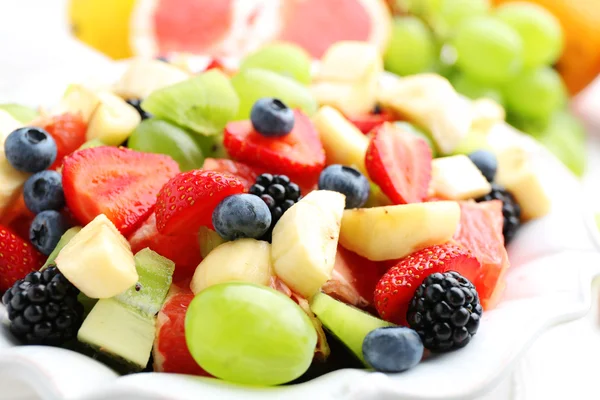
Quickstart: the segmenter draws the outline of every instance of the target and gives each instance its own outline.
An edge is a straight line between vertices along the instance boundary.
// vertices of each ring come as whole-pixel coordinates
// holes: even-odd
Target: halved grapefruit
[[[320,58],[330,45],[341,40],[369,41],[383,51],[390,35],[391,21],[389,9],[384,0],[195,0],[137,0],[132,16],[130,42],[134,54],[147,57],[178,52],[182,53],[203,54],[221,57],[241,57],[269,42],[277,40],[292,42],[304,47],[314,58]]]

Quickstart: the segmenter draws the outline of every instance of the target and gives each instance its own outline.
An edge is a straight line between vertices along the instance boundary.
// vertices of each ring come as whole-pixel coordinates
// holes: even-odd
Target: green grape
[[[553,114],[547,127],[538,139],[543,144],[576,175],[580,177],[584,175],[586,164],[586,136],[583,124],[575,117],[566,111],[561,110]]]
[[[502,105],[504,104],[504,100],[500,91],[496,88],[478,81],[464,74],[458,74],[451,78],[451,81],[454,87],[457,91],[465,96],[475,100],[481,98],[488,98],[493,100]]]
[[[270,288],[239,282],[233,282],[212,286],[199,293],[191,303],[186,314],[185,329],[186,341],[191,354],[201,367],[214,376],[231,382],[256,385],[276,385],[289,382],[301,376],[309,367],[312,361],[318,336],[307,314],[288,297]]]
[[[250,68],[257,68],[269,70],[276,72],[282,75],[290,77],[303,84],[310,84],[311,80],[311,65],[312,61],[310,55],[302,48],[294,44],[281,42],[267,45],[254,53],[247,56],[241,63],[240,70],[244,70]]]
[[[128,140],[128,147],[132,149],[144,152],[163,154],[167,155],[174,159],[179,165],[182,172],[201,168],[204,162],[204,157],[201,149],[194,139],[195,134],[188,132],[181,128],[166,121],[152,118],[143,121],[139,124],[131,135]]]
[[[227,122],[233,119],[238,110],[239,100],[227,76],[215,68],[199,75],[165,88],[154,91],[142,102],[142,108],[156,117],[173,122],[178,125],[207,136],[221,134]]]
[[[442,6],[443,0],[394,0],[394,8],[398,11],[403,14],[411,14],[419,17],[423,19],[428,20],[433,16],[439,13]]]
[[[437,47],[432,33],[426,25],[419,18],[410,16],[396,18],[394,21],[391,40],[385,53],[384,57],[385,69],[399,75],[408,75],[420,73],[431,69],[436,60]]]
[[[282,100],[289,108],[300,108],[309,116],[315,113],[318,106],[315,98],[307,87],[288,77],[282,76],[272,71],[261,69],[246,69],[236,74],[231,81],[239,97],[240,103],[236,119],[239,120],[249,119],[251,108],[258,99],[266,97],[274,97]]]
[[[522,40],[515,30],[503,22],[491,17],[473,17],[460,24],[452,41],[457,53],[457,65],[464,73],[483,82],[492,84],[504,82],[508,80],[519,72],[522,66]]]
[[[505,4],[497,8],[496,16],[509,25],[514,28],[521,37],[523,42],[524,57],[524,67],[538,67],[544,65],[552,65],[559,57],[562,52],[563,46],[563,34],[561,26],[557,18],[543,7],[535,4],[522,2]]]
[[[523,117],[543,120],[547,120],[553,112],[565,104],[567,95],[565,87],[559,74],[553,69],[549,67],[544,67],[536,69],[524,71],[503,88],[507,107],[510,111]]]
[[[13,118],[24,124],[30,123],[34,119],[38,116],[38,112],[29,107],[17,104],[0,104],[0,110],[3,110],[10,114]]]
[[[439,8],[439,12],[434,15],[431,23],[436,31],[442,34],[442,36],[449,36],[461,23],[469,18],[473,17],[486,15],[490,8],[490,4],[489,0],[442,0]]]
[[[417,126],[408,122],[403,121],[399,121],[394,123],[397,126],[408,132],[409,132],[425,140],[427,144],[428,144],[432,151],[432,155],[435,159],[438,153],[437,148],[430,134],[424,130]]]

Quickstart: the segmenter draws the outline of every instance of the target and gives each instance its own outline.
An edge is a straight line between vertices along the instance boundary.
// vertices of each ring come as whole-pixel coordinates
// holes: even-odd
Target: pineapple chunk
[[[451,201],[438,201],[440,202],[420,203],[370,208],[366,209],[352,209],[344,211],[339,241],[343,247],[373,261],[379,261],[402,258],[416,251],[430,246],[444,243],[450,240],[456,231],[460,218],[460,208],[457,202]]]
[[[313,122],[320,135],[327,157],[327,164],[340,164],[357,168],[366,176],[365,157],[366,151],[369,144],[367,137],[350,122],[337,110],[329,106],[322,106],[313,118]]]
[[[31,175],[19,171],[13,168],[5,157],[4,148],[4,143],[6,139],[14,130],[19,128],[22,124],[11,116],[7,111],[0,110],[0,218],[19,194],[22,187],[27,179]]]
[[[144,99],[153,92],[157,90],[177,83],[187,79],[191,76],[180,68],[158,60],[148,60],[138,59],[131,62],[126,71],[121,78],[116,84],[114,88],[115,93],[124,98],[137,98]]]
[[[432,177],[429,188],[432,196],[450,200],[464,200],[481,197],[491,192],[491,185],[471,160],[466,155],[457,155],[448,157],[439,158],[432,160]]]
[[[540,181],[533,169],[528,156],[524,150],[518,147],[510,147],[505,149],[497,154],[498,164],[498,169],[496,177],[496,181],[507,189],[512,194],[521,208],[521,219],[528,220],[540,218],[549,213],[551,208],[551,202]]]
[[[119,97],[109,92],[100,92],[98,95],[100,102],[90,119],[86,135],[87,140],[98,139],[108,145],[118,146],[126,140],[141,121],[141,117],[136,109]]]
[[[374,107],[376,103],[376,88],[337,82],[316,82],[311,87],[311,91],[316,100],[319,105],[329,105],[343,112],[348,115],[368,114]]]
[[[198,266],[194,274],[190,287],[193,293],[196,294],[207,288],[216,284],[234,281],[248,282],[268,286],[273,273],[270,254],[271,247],[268,242],[251,239],[240,239],[235,241],[222,244],[215,248]]]
[[[105,215],[101,214],[83,228],[60,252],[56,259],[56,264],[58,268],[72,284],[76,286],[82,293],[91,298],[109,298],[117,295],[136,284],[139,278],[136,268],[134,256],[126,239],[120,234],[115,226]]]
[[[69,86],[58,107],[52,112],[55,114],[71,113],[72,114],[79,114],[86,123],[88,123],[92,115],[100,103],[100,99],[96,92],[82,85],[75,84],[70,86]]]
[[[330,279],[333,270],[336,254],[341,221],[345,205],[345,196],[338,192],[318,190],[310,193],[289,209],[281,218],[274,228],[272,236],[271,256],[275,272],[291,289],[308,299],[318,291],[324,283]]]

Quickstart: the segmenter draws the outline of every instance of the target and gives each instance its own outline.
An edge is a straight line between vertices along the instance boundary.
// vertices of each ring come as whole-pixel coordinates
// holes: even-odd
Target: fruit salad
[[[216,62],[197,72],[165,60],[133,60],[119,80],[107,88],[73,83],[53,108],[36,112],[16,105],[0,109],[0,291],[6,315],[2,325],[23,345],[61,346],[93,357],[124,373],[147,371],[200,375],[247,385],[277,385],[301,382],[340,368],[364,368],[384,372],[400,372],[416,367],[428,354],[459,351],[475,339],[484,314],[501,302],[509,260],[506,249],[523,224],[546,215],[552,206],[525,150],[516,145],[496,147],[487,140],[492,131],[505,128],[505,109],[489,99],[468,100],[457,93],[447,79],[433,73],[401,78],[383,73],[383,60],[376,47],[366,42],[339,42],[330,47],[314,69],[307,53],[291,44],[278,44],[258,50],[233,69]]]

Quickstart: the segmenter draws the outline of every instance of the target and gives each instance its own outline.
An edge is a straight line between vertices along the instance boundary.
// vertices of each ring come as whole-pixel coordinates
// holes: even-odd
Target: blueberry
[[[8,161],[15,169],[26,172],[33,173],[46,169],[54,163],[57,155],[57,146],[51,135],[41,128],[29,127],[14,130],[6,139],[4,146],[5,154]]]
[[[141,107],[142,99],[132,98],[131,99],[127,99],[126,102],[136,109],[136,110],[139,114],[142,120],[148,119],[152,117],[152,114],[148,113]]]
[[[250,194],[239,194],[228,196],[219,203],[213,212],[212,219],[213,224],[217,233],[226,240],[233,240],[241,238],[259,238],[266,233],[270,226],[271,222],[271,213],[267,205],[260,197]]]
[[[382,372],[403,372],[417,365],[420,361],[423,355],[424,347],[418,333],[411,329],[403,327],[386,327],[376,329],[368,333],[363,342],[362,349],[364,357],[368,364],[376,370]]]
[[[61,174],[55,171],[45,170],[31,176],[26,182],[24,186],[23,193],[25,203],[28,209],[35,214],[39,213],[46,210],[59,210],[63,208],[65,204],[65,199],[62,184],[62,179]]]
[[[67,224],[64,218],[59,212],[52,210],[47,210],[40,213],[35,217],[31,224],[29,234],[30,240],[35,247],[43,254],[48,255],[53,251],[62,236],[68,228]]]
[[[252,107],[250,118],[253,126],[256,131],[266,137],[277,137],[284,136],[290,133],[293,129],[295,120],[293,111],[284,104],[281,100],[273,98],[260,98]]]
[[[328,190],[340,192],[346,196],[346,209],[357,208],[362,207],[366,202],[369,196],[370,190],[370,186],[366,177],[357,170],[351,167],[334,164],[324,169],[321,173],[318,184],[319,189],[324,190]]]
[[[497,160],[496,156],[492,152],[485,150],[479,150],[467,155],[470,159],[477,167],[488,181],[488,182],[492,182],[494,180],[497,170]]]

